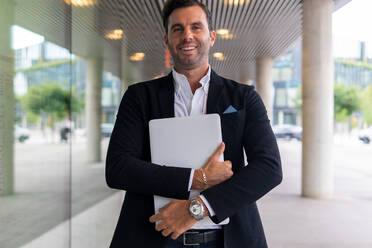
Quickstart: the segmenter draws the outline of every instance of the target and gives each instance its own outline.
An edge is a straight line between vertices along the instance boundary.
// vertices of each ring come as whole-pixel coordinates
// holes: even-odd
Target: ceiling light
[[[64,0],[65,3],[69,5],[72,5],[78,7],[83,7],[92,6],[97,4],[98,0]]]
[[[229,34],[229,30],[227,29],[220,29],[216,30],[216,32],[217,34],[223,36],[221,35],[225,35]]]
[[[136,53],[132,55],[132,57],[131,55],[129,59],[132,61],[142,61],[144,59],[145,55],[145,53]]]
[[[230,34],[228,29],[218,29],[217,31],[216,29],[216,34],[220,36],[223,39],[231,39],[235,36],[232,34]]]
[[[225,59],[225,58],[222,52],[215,52],[217,53],[213,53],[213,57],[216,59],[221,61]]]
[[[235,5],[233,6],[242,5],[245,3],[249,3],[250,0],[224,0],[225,5],[226,4],[228,3],[230,5]]]
[[[123,36],[123,30],[119,29],[115,29],[117,30],[113,30],[106,34],[105,37],[112,40],[117,40],[122,38]]]

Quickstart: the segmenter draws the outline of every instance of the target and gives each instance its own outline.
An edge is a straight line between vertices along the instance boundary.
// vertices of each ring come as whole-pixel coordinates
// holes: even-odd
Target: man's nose
[[[189,40],[193,38],[193,34],[191,29],[189,28],[185,28],[184,33],[184,38],[187,40]]]

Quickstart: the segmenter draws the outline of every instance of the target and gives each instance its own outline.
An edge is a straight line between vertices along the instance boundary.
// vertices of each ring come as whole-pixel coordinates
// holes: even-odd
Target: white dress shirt
[[[198,82],[202,85],[193,94],[189,83],[187,79],[184,75],[177,72],[172,67],[172,73],[174,81],[175,94],[174,101],[174,105],[175,117],[180,117],[206,114],[207,99],[209,87],[211,70],[209,65],[208,73]],[[198,196],[199,192],[191,189],[194,173],[194,169],[192,169],[189,182],[188,189],[190,192],[190,198],[194,198]],[[206,199],[202,194],[200,197],[208,209],[211,216],[215,216],[215,213]],[[206,229],[218,229],[222,227],[215,225],[212,226],[204,227]]]

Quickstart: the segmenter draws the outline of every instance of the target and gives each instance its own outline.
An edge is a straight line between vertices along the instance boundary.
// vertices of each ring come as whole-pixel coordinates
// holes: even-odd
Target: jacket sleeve
[[[179,168],[154,164],[146,161],[145,157],[149,150],[149,142],[148,125],[144,110],[147,106],[146,96],[143,90],[136,85],[129,87],[122,99],[117,116],[116,122],[113,130],[108,149],[106,161],[106,181],[109,187],[142,194],[155,195],[178,199],[187,199],[189,195],[188,189],[188,185],[191,169],[185,168]]]
[[[282,173],[280,157],[275,137],[271,128],[264,104],[258,94],[252,89],[246,97],[249,99],[246,106],[246,115],[243,142],[243,144],[247,157],[248,164],[232,176],[229,180],[210,188],[202,192],[215,212],[216,215],[211,219],[215,222],[218,223],[240,210],[244,205],[253,203],[267,193],[282,181]]]

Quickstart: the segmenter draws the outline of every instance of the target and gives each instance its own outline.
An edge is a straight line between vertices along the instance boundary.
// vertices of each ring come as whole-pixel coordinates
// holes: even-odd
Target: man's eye
[[[181,28],[174,28],[173,30],[174,32],[178,32],[181,31]]]

